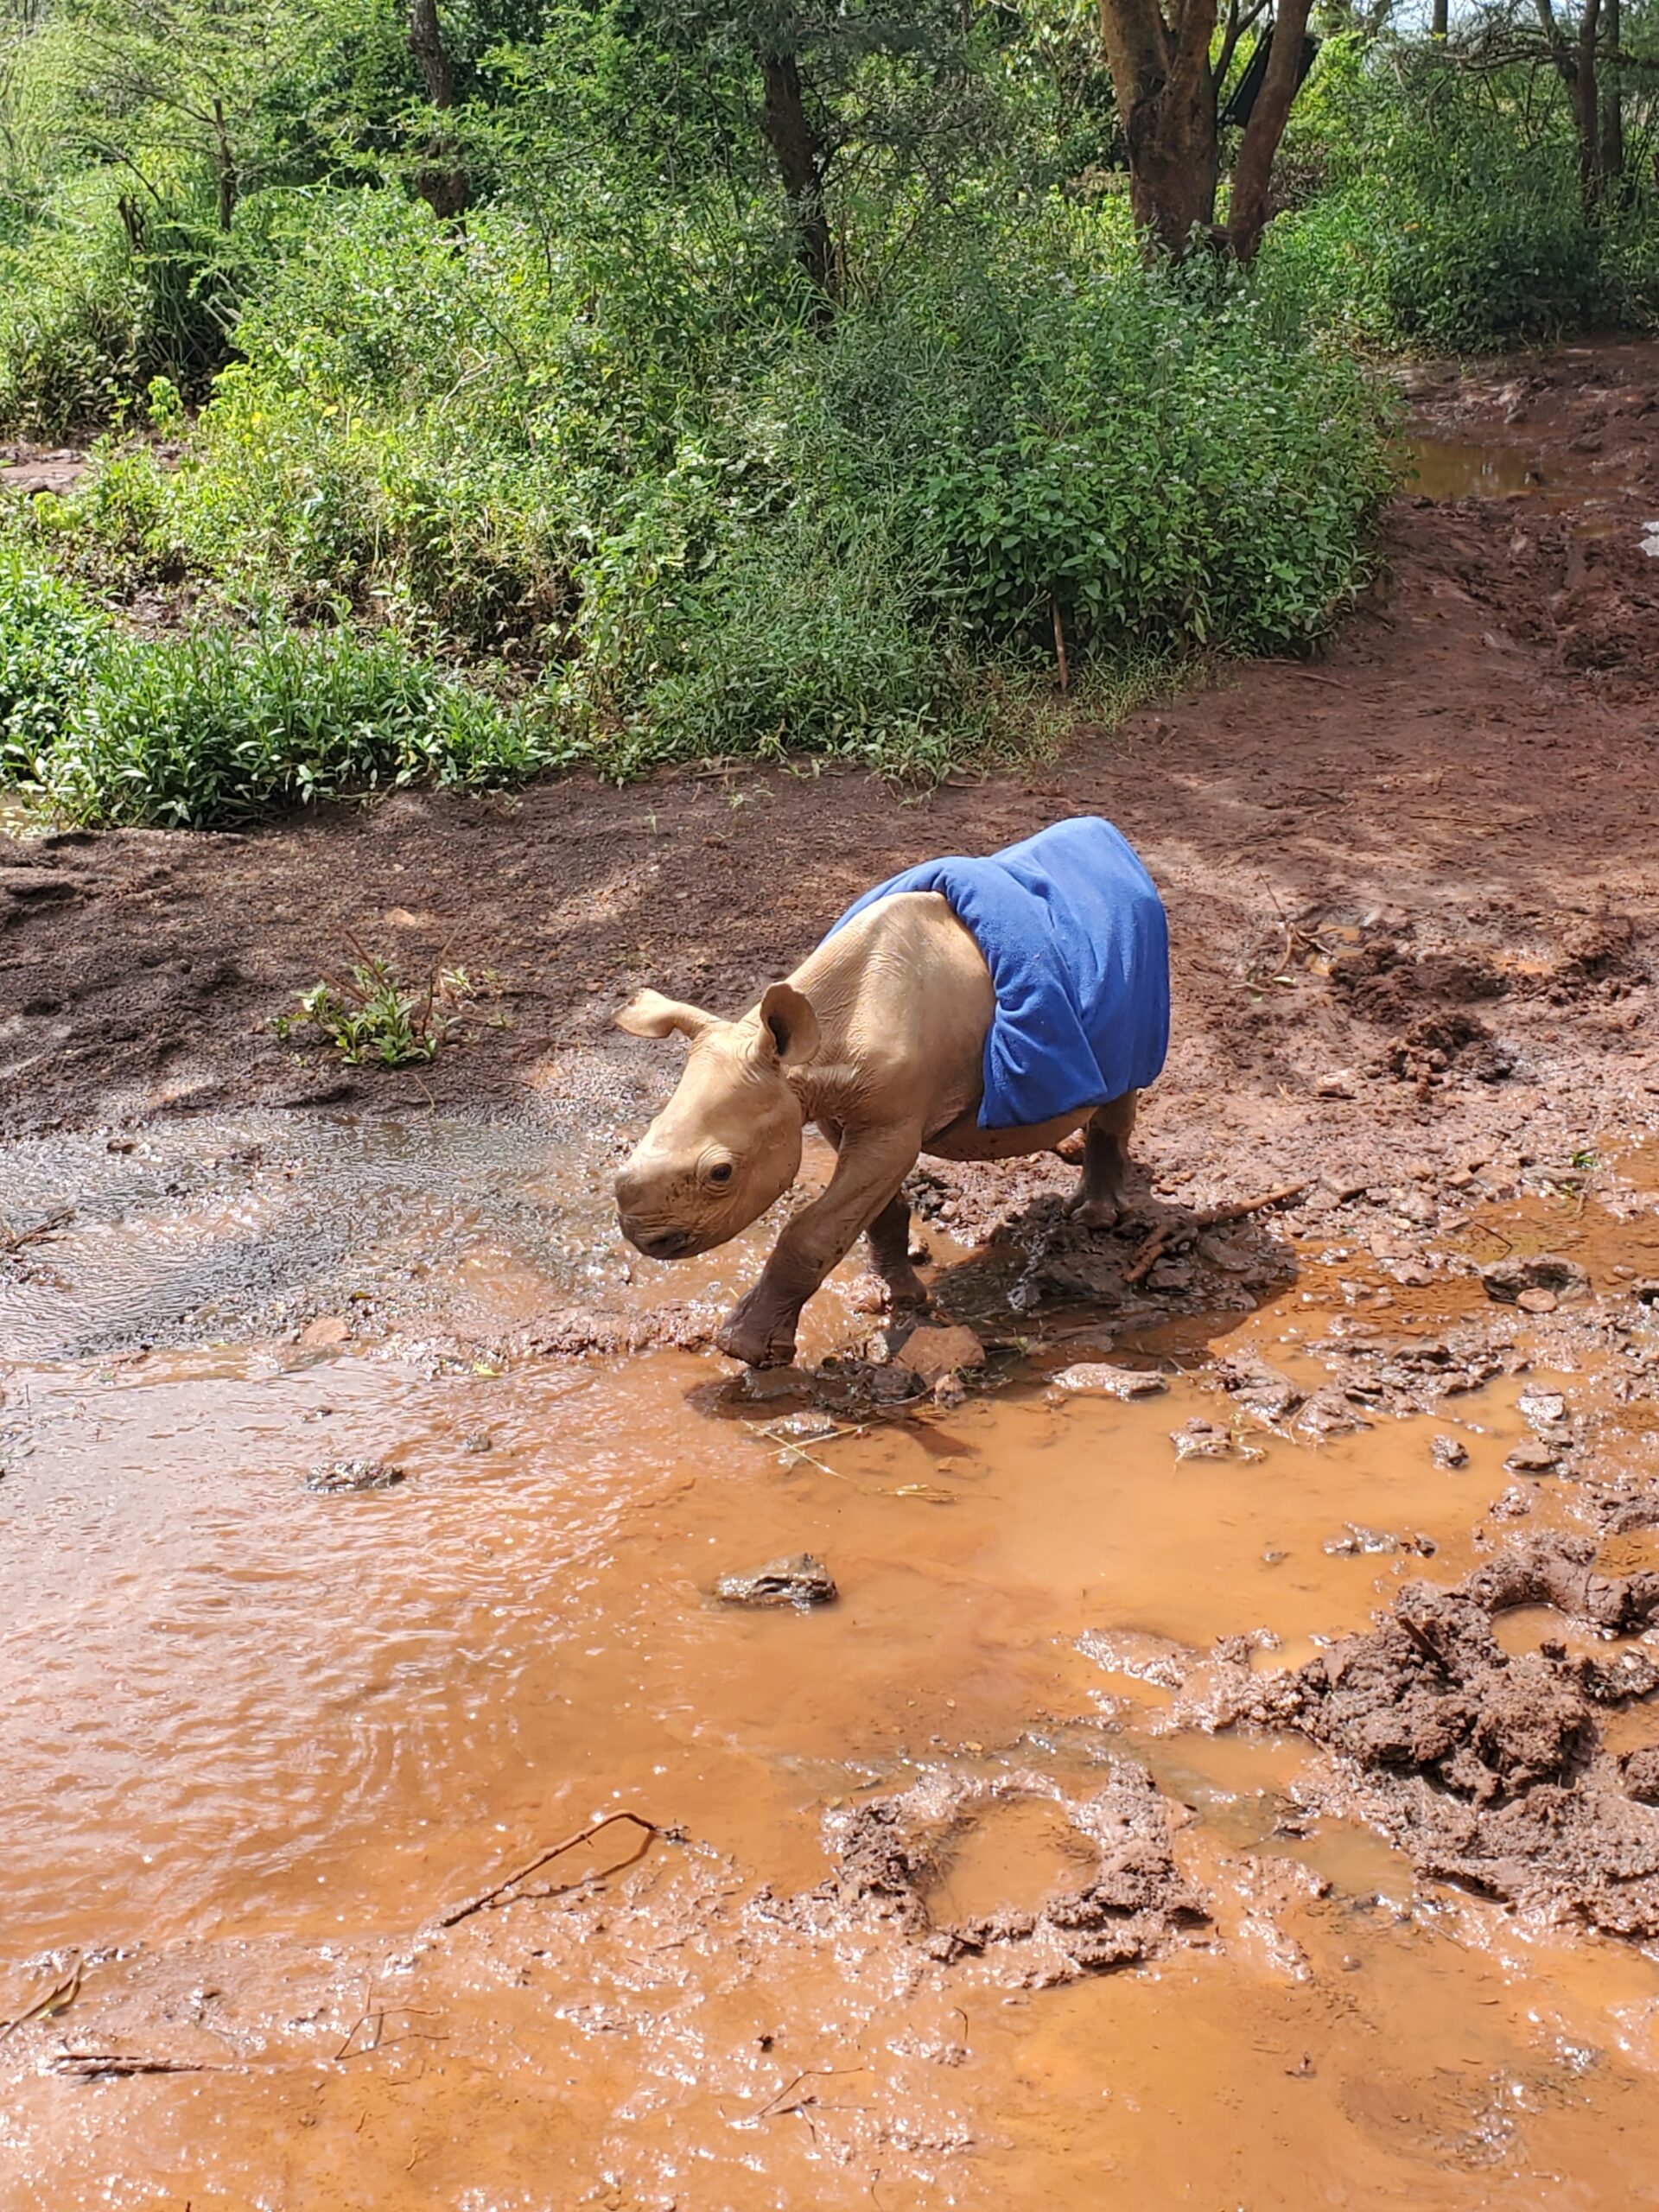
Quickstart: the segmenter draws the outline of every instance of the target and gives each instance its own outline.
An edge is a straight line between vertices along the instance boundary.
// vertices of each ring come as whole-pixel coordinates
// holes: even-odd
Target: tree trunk
[[[1580,20],[1573,97],[1580,152],[1580,178],[1581,196],[1586,213],[1593,216],[1599,210],[1602,194],[1600,104],[1598,91],[1597,52],[1601,0],[1585,0]]]
[[[758,54],[765,89],[760,127],[773,153],[788,207],[800,264],[823,302],[819,319],[827,321],[837,296],[833,245],[823,200],[825,151],[807,113],[798,62],[793,54]]]
[[[1281,0],[1265,78],[1247,124],[1234,168],[1227,238],[1238,259],[1247,263],[1255,257],[1271,212],[1269,197],[1273,165],[1303,73],[1303,52],[1311,0]]]
[[[1618,201],[1624,197],[1625,161],[1622,91],[1618,58],[1622,39],[1622,0],[1601,0],[1603,44],[1609,59],[1605,64],[1600,105],[1599,165],[1603,191]]]
[[[213,105],[214,125],[214,160],[217,217],[219,231],[228,232],[232,228],[239,187],[222,101],[215,97]]]
[[[1117,106],[1128,143],[1132,210],[1137,225],[1154,251],[1179,257],[1190,251],[1196,234],[1207,243],[1213,232],[1218,172],[1217,90],[1209,55],[1216,22],[1216,0],[1176,0],[1174,20],[1166,25],[1155,0],[1100,0],[1101,25]]]
[[[410,0],[408,42],[410,53],[421,66],[430,105],[441,112],[454,108],[457,99],[455,79],[443,42],[435,0]],[[427,165],[416,176],[416,189],[441,219],[453,222],[463,215],[470,201],[470,179],[465,168],[454,156],[454,143],[445,132],[433,135],[426,149]]]
[[[1444,44],[1449,36],[1449,0],[1432,0],[1431,25],[1431,40]]]

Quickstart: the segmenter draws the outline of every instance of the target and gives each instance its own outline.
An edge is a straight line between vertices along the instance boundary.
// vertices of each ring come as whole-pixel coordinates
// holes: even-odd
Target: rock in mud
[[[1178,1463],[1191,1459],[1220,1459],[1232,1458],[1234,1447],[1231,1432],[1196,1416],[1180,1429],[1171,1433]]]
[[[1315,1444],[1366,1430],[1375,1425],[1358,1411],[1344,1391],[1327,1388],[1314,1393],[1301,1408],[1294,1423],[1296,1433]]]
[[[327,1462],[313,1468],[305,1478],[305,1488],[311,1492],[327,1495],[340,1495],[385,1491],[402,1484],[405,1478],[403,1468],[379,1460],[354,1459]]]
[[[1376,1530],[1349,1522],[1341,1533],[1326,1539],[1322,1545],[1323,1552],[1328,1556],[1351,1556],[1393,1554],[1402,1549],[1402,1538],[1391,1532]]]
[[[1446,1434],[1438,1434],[1431,1441],[1431,1456],[1434,1465],[1448,1471],[1458,1471],[1468,1465],[1470,1455],[1467,1448],[1459,1440]]]
[[[1277,1427],[1303,1404],[1305,1394],[1288,1376],[1249,1352],[1228,1354],[1217,1363],[1216,1374],[1223,1387],[1243,1409],[1269,1427]]]
[[[906,1791],[831,1815],[826,1823],[837,1870],[818,1890],[795,1902],[803,1917],[820,1925],[872,1914],[895,1923],[932,1958],[947,1966],[968,1956],[999,1959],[1023,1986],[1046,1986],[1158,1956],[1181,1936],[1209,1923],[1208,1903],[1174,1864],[1170,1809],[1143,1767],[1121,1760],[1112,1762],[1105,1786],[1084,1800],[1067,1799],[1043,1776],[1015,1772],[986,1780],[930,1772]],[[1020,1799],[1051,1804],[1076,1833],[1081,1875],[1033,1909],[1009,1907],[957,1923],[935,1919],[927,1901],[948,1872],[952,1853],[976,1825]]]
[[[1566,1401],[1561,1395],[1555,1393],[1525,1393],[1518,1399],[1518,1408],[1523,1417],[1535,1428],[1550,1428],[1563,1422],[1566,1414]]]
[[[1508,1256],[1481,1268],[1479,1276],[1489,1298],[1499,1303],[1518,1304],[1527,1293],[1545,1292],[1555,1298],[1584,1295],[1590,1287],[1587,1274],[1578,1263],[1560,1255],[1540,1255],[1533,1257]]]
[[[1128,1400],[1159,1394],[1168,1389],[1167,1378],[1157,1370],[1132,1370],[1105,1363],[1080,1363],[1059,1370],[1050,1378],[1052,1389],[1069,1394],[1100,1395]]]
[[[721,1576],[715,1586],[715,1595],[723,1603],[753,1608],[771,1608],[790,1605],[800,1610],[836,1601],[838,1589],[826,1565],[814,1554],[804,1554],[779,1556],[752,1573]]]
[[[1562,1455],[1558,1446],[1535,1438],[1522,1442],[1508,1455],[1503,1464],[1506,1471],[1534,1478],[1542,1478],[1556,1472],[1561,1465]]]
[[[922,1325],[910,1332],[897,1350],[901,1364],[931,1389],[950,1376],[960,1376],[964,1371],[983,1366],[986,1357],[984,1346],[972,1331],[959,1325]]]
[[[1375,1632],[1345,1638],[1301,1668],[1264,1678],[1239,1669],[1208,1688],[1210,1720],[1297,1729],[1338,1756],[1336,1781],[1310,1783],[1321,1813],[1366,1818],[1409,1855],[1420,1872],[1526,1908],[1577,1917],[1600,1930],[1646,1941],[1659,1935],[1659,1756],[1635,1752],[1619,1760],[1604,1745],[1599,1714],[1649,1695],[1659,1682],[1659,1665],[1645,1649],[1582,1657],[1555,1639],[1517,1656],[1506,1652],[1493,1632],[1493,1616],[1511,1608],[1550,1605],[1566,1618],[1629,1637],[1659,1618],[1659,1573],[1606,1577],[1595,1572],[1593,1542],[1560,1536],[1535,1539],[1484,1564],[1453,1589],[1411,1584]]]

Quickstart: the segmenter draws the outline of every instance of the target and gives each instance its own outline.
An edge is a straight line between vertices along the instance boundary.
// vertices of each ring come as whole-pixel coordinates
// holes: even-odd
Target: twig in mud
[[[342,2062],[349,2056],[368,2055],[378,2048],[385,2024],[385,2012],[382,2010],[372,2015],[366,2012],[359,2015],[333,2056],[334,2063]],[[358,2034],[372,2016],[374,2022],[370,2039],[359,2050],[353,2049]]]
[[[1141,1282],[1172,1244],[1213,1227],[1229,1224],[1301,1197],[1311,1185],[1305,1180],[1242,1202],[1211,1208],[1184,1217],[1173,1217],[1156,1226],[1139,1247],[1123,1279],[1127,1287]]]
[[[750,2124],[804,2111],[805,2105],[817,2100],[811,2094],[791,2106],[782,2103],[803,2082],[811,2079],[840,2077],[868,2070],[866,2065],[843,2069],[809,2069],[801,2070],[771,2097],[766,2103],[750,2117]]]
[[[69,2007],[79,1993],[83,1976],[83,1962],[79,1955],[67,1978],[10,2020],[0,2024],[0,2042],[3,2042],[17,2029],[31,2022],[44,2021]]]
[[[86,2080],[128,2078],[141,2075],[194,2074],[207,2071],[234,2071],[235,2067],[217,2063],[156,2057],[137,2054],[61,2051],[53,2059],[54,2072]]]
[[[0,1255],[10,1255],[29,1244],[51,1237],[73,1217],[73,1208],[66,1207],[26,1230],[14,1230],[3,1220],[0,1220]]]
[[[809,1452],[794,1438],[779,1433],[776,1424],[746,1421],[743,1425],[756,1437],[778,1446],[792,1459],[801,1461],[836,1479],[850,1480]],[[861,1437],[866,1432],[863,1425],[849,1425],[845,1427],[833,1427],[827,1434],[813,1436],[812,1441],[823,1444],[840,1441],[849,1437]]]
[[[548,1849],[484,1892],[441,1915],[433,1924],[441,1930],[451,1928],[477,1913],[514,1901],[506,1894],[551,1862],[619,1823],[627,1822],[642,1832],[638,1848],[613,1866],[538,1895],[546,1897],[565,1894],[625,1870],[643,1858],[659,1833],[658,1825],[629,1810],[606,1815]]]
[[[1270,669],[1296,675],[1303,678],[1340,691],[1347,688],[1338,680],[1309,669],[1297,663],[1276,658],[1268,660],[1264,664]]]

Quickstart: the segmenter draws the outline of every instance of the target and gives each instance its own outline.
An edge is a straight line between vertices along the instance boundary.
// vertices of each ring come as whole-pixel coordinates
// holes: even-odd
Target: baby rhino
[[[790,1361],[802,1307],[861,1233],[868,1235],[874,1268],[895,1303],[926,1298],[908,1257],[910,1211],[899,1191],[919,1154],[976,1161],[1044,1151],[1086,1127],[1082,1182],[1068,1209],[1076,1219],[1109,1228],[1115,1221],[1138,1092],[1158,1075],[1167,1047],[1167,927],[1158,893],[1124,838],[1103,819],[1068,820],[988,859],[948,858],[906,872],[861,898],[804,963],[734,1021],[645,990],[616,1019],[634,1035],[686,1034],[691,1047],[676,1091],[616,1179],[622,1231],[646,1255],[669,1261],[703,1252],[740,1234],[795,1182],[806,1123],[815,1122],[837,1154],[829,1187],[786,1224],[758,1281],[725,1320],[720,1349],[754,1366]]]

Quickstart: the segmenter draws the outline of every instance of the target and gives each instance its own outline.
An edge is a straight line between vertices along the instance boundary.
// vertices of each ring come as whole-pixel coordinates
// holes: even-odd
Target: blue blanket
[[[1027,1128],[1148,1086],[1161,1071],[1168,1046],[1169,1013],[1167,931],[1163,905],[1148,874],[1122,834],[1102,818],[1084,817],[1065,821],[988,858],[948,857],[911,868],[868,892],[842,915],[830,935],[880,899],[904,892],[938,892],[975,938],[991,972],[997,1008],[984,1046],[981,1128]]]

